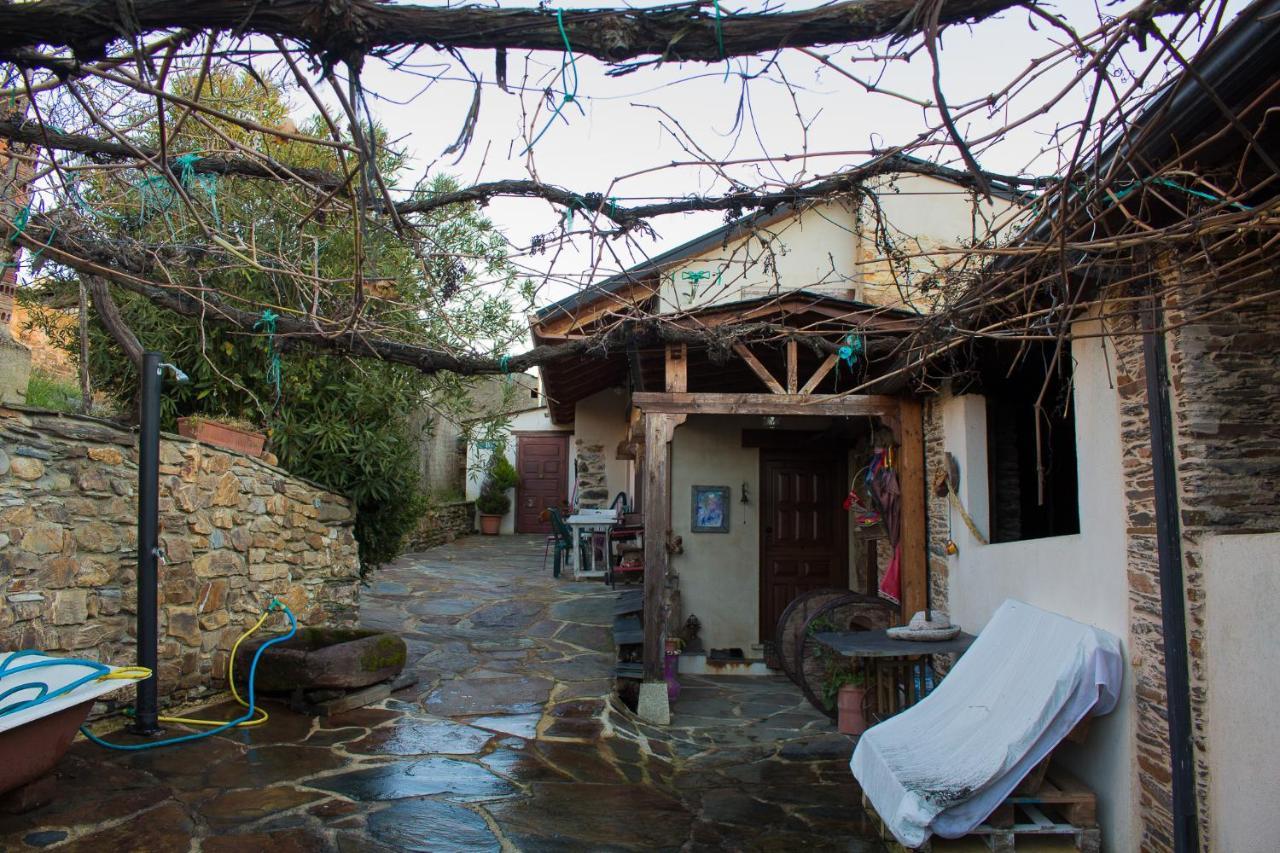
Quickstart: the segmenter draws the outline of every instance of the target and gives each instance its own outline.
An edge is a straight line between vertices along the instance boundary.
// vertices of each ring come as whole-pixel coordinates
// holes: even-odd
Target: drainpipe
[[[161,375],[161,355],[153,351],[143,352],[141,372],[141,389],[138,478],[137,565],[137,665],[151,669],[153,675],[137,684],[135,719],[130,731],[143,735],[154,735],[160,731],[158,720],[158,578],[157,567],[158,545],[159,436]]]
[[[1144,333],[1144,358],[1148,411],[1150,425],[1159,575],[1164,646],[1164,662],[1171,765],[1174,849],[1178,853],[1191,853],[1199,850],[1198,824],[1194,768],[1182,552],[1169,387],[1162,313],[1158,297],[1153,297],[1149,307],[1149,330]]]

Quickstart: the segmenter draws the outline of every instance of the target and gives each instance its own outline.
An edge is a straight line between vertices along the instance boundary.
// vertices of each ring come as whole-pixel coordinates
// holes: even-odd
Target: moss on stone
[[[378,639],[377,643],[360,657],[360,664],[363,671],[374,672],[391,667],[402,667],[406,660],[406,646],[398,637],[388,634]]]

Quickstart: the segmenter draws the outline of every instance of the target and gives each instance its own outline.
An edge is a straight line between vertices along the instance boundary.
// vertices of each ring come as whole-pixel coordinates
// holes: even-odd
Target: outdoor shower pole
[[[143,355],[141,373],[139,451],[138,462],[137,583],[137,665],[148,668],[154,674],[137,684],[135,720],[130,730],[137,734],[154,735],[160,731],[158,719],[158,528],[159,438],[161,375],[161,354],[148,350]]]

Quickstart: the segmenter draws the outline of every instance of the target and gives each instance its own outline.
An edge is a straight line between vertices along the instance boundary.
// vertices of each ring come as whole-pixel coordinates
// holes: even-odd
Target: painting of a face
[[[692,532],[727,532],[729,528],[729,486],[694,486],[692,500]]]

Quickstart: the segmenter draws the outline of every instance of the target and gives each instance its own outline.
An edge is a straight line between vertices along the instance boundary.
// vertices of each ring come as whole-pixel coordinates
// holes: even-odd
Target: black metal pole
[[[137,665],[151,669],[153,676],[137,684],[135,720],[131,730],[136,734],[153,735],[160,731],[158,720],[158,582],[157,562],[158,546],[159,434],[161,375],[161,354],[149,351],[143,354],[142,366],[138,470],[137,579]]]
[[[1167,716],[1171,753],[1171,772],[1174,850],[1178,853],[1191,853],[1199,850],[1198,825],[1193,751],[1182,551],[1170,398],[1162,314],[1159,303],[1153,299],[1148,316],[1151,328],[1144,334],[1144,360],[1151,438],[1152,463],[1166,686]]]

